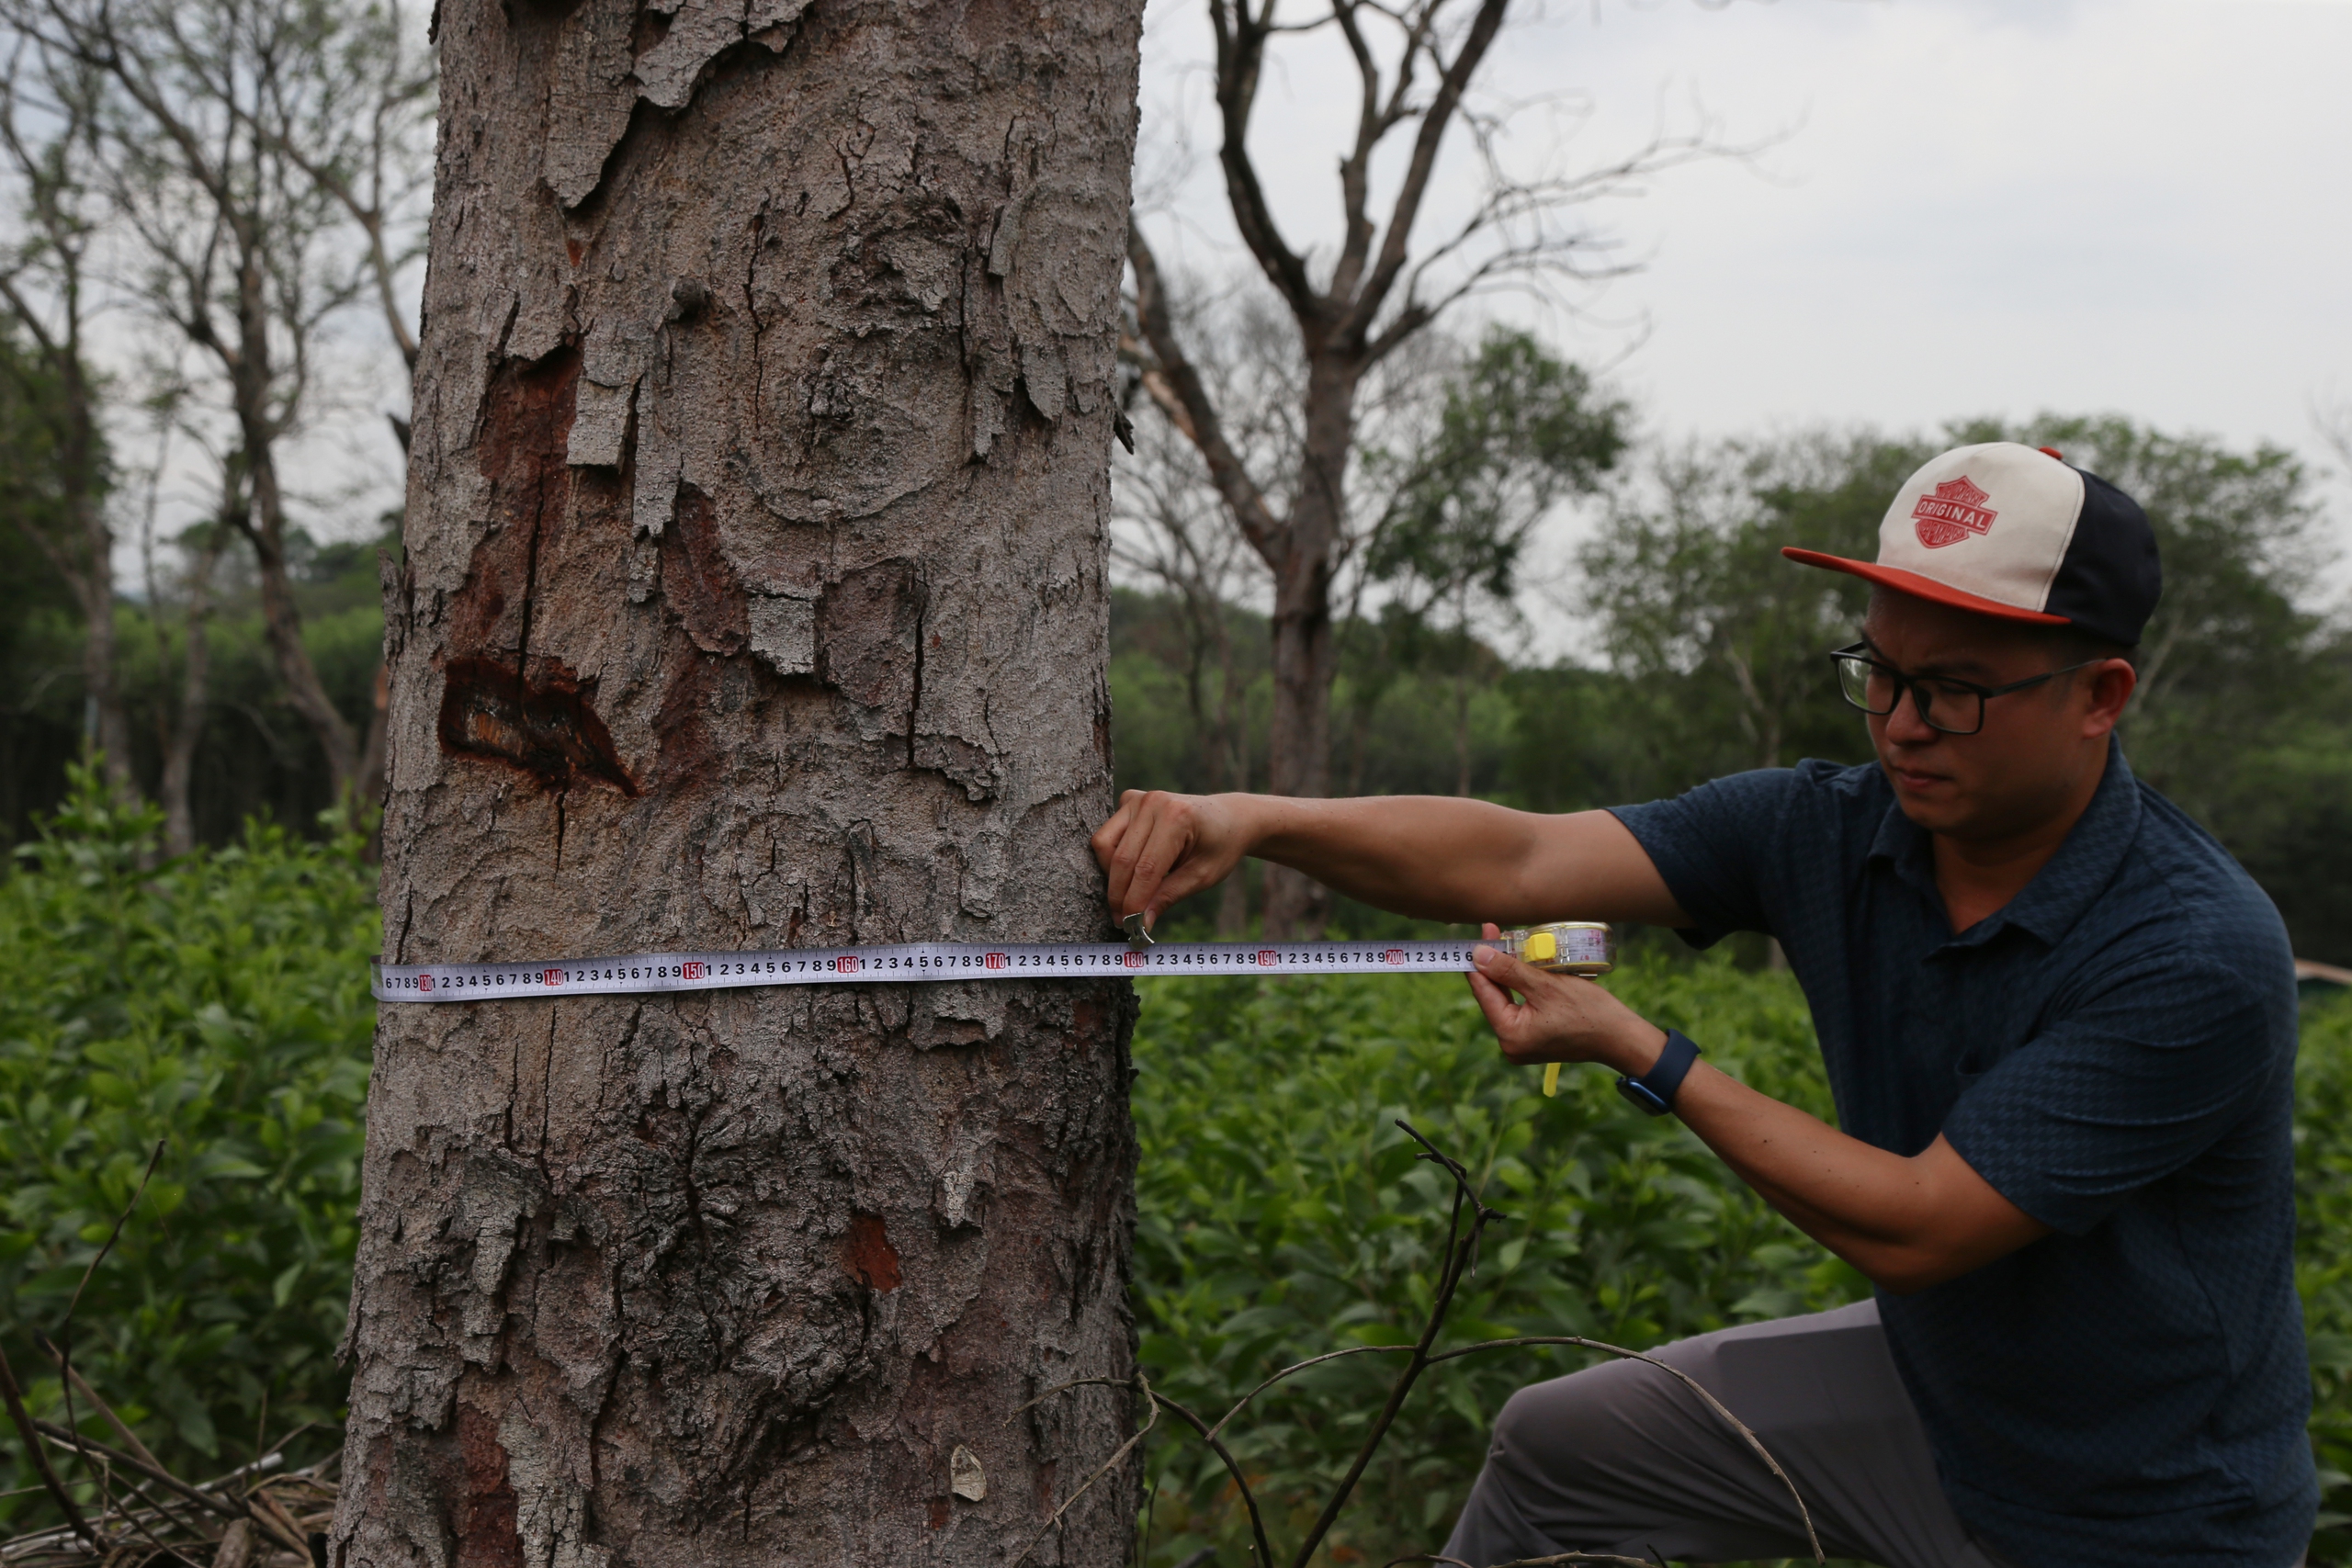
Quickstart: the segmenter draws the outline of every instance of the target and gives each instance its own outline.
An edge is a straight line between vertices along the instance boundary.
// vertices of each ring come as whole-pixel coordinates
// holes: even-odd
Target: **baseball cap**
[[[1899,491],[1882,522],[1877,560],[1864,562],[1789,546],[1781,553],[1802,564],[1842,571],[1905,593],[1999,618],[2042,625],[2071,625],[2107,642],[2135,646],[2161,592],[2161,573],[2154,531],[2140,505],[2108,480],[2069,465],[2053,450],[1996,441],[1954,448],[1926,463]]]

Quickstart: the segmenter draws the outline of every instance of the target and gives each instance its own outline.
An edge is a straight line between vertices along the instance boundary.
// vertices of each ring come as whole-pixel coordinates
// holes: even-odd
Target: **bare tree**
[[[1135,461],[1114,468],[1114,533],[1112,558],[1132,578],[1156,589],[1173,611],[1184,639],[1183,661],[1186,704],[1208,765],[1206,785],[1213,790],[1247,790],[1251,777],[1249,693],[1253,672],[1243,663],[1235,624],[1241,604],[1255,598],[1264,574],[1248,546],[1227,524],[1193,445],[1165,421],[1153,420],[1135,433]],[[1215,923],[1219,936],[1237,937],[1247,930],[1247,882],[1234,875],[1221,885]]]
[[[210,621],[216,606],[216,579],[223,552],[235,530],[230,519],[246,505],[240,464],[216,456],[213,467],[219,484],[219,502],[210,515],[183,530],[173,542],[181,563],[175,579],[167,580],[156,563],[158,510],[178,412],[176,389],[167,389],[153,398],[155,452],[140,532],[148,612],[158,654],[157,733],[162,758],[157,796],[164,814],[164,850],[173,856],[187,854],[196,847],[193,783],[197,752],[208,724],[210,701]],[[175,607],[180,645],[178,690],[175,700],[164,700],[169,686]]]
[[[443,0],[437,175],[401,568],[386,597],[391,692],[383,886],[387,954],[415,959],[779,947],[947,935],[1050,941],[1102,931],[1102,882],[1085,844],[1108,801],[1106,476],[1141,4],[951,6],[854,0],[550,6]],[[352,1314],[353,1404],[334,1552],[343,1563],[830,1562],[1115,1562],[1130,1539],[1135,1472],[1048,1519],[1133,1429],[1133,1397],[1100,1386],[1035,1404],[1056,1383],[1129,1373],[1127,987],[1108,981],[1012,982],[385,1008],[379,1029]]]
[[[101,754],[111,787],[126,796],[133,792],[130,730],[119,687],[113,554],[115,538],[103,495],[105,457],[98,394],[88,360],[85,333],[94,309],[88,256],[95,226],[89,181],[98,89],[91,72],[17,39],[0,74],[0,139],[24,220],[24,238],[0,256],[0,307],[11,337],[0,363],[29,449],[41,459],[0,477],[0,485],[14,492],[7,511],[67,583],[84,617],[85,742]]]
[[[404,355],[409,347],[393,293],[400,258],[384,242],[384,219],[402,178],[391,167],[421,90],[400,46],[396,17],[309,0],[218,0],[190,7],[161,0],[6,0],[0,7],[18,34],[106,82],[98,106],[108,203],[135,248],[126,290],[212,361],[230,427],[246,503],[229,517],[255,555],[266,637],[290,704],[317,739],[339,799],[355,791],[362,770],[362,738],[327,694],[305,647],[291,577],[288,502],[280,465],[286,445],[313,415],[321,335],[327,321],[372,292],[387,310]],[[360,243],[345,243],[345,224],[356,223]]]
[[[1280,479],[1252,465],[1228,437],[1225,411],[1193,363],[1170,298],[1168,280],[1140,223],[1129,228],[1136,310],[1153,400],[1196,443],[1235,524],[1272,572],[1273,697],[1269,785],[1275,793],[1317,796],[1328,789],[1330,689],[1336,668],[1332,604],[1334,579],[1350,545],[1349,467],[1356,446],[1359,397],[1368,374],[1458,302],[1481,288],[1602,273],[1590,237],[1561,221],[1569,208],[1712,149],[1700,138],[1665,136],[1608,166],[1573,174],[1517,175],[1503,159],[1504,119],[1476,111],[1468,96],[1503,27],[1509,0],[1331,1],[1306,21],[1278,19],[1279,0],[1207,0],[1222,140],[1218,164],[1240,240],[1295,323],[1300,389],[1295,467]],[[1335,33],[1359,73],[1354,134],[1338,166],[1344,229],[1326,263],[1283,231],[1250,146],[1253,115],[1276,38]],[[1467,216],[1416,248],[1416,235],[1444,140],[1457,122],[1469,132],[1484,170],[1484,184]],[[1321,928],[1328,898],[1305,877],[1279,870],[1269,876],[1269,931]],[[1375,211],[1375,165],[1385,147],[1400,144],[1406,162],[1383,210]]]
[[[424,256],[425,229],[417,207],[430,197],[430,135],[436,75],[432,54],[414,51],[403,7],[392,1],[328,8],[334,25],[301,30],[286,58],[276,60],[253,105],[252,131],[341,209],[360,237],[362,265],[390,341],[409,378],[414,375],[420,350],[406,302],[405,276]],[[356,767],[353,794],[359,803],[379,803],[383,793],[389,691],[387,669],[379,662]],[[390,426],[404,457],[411,441],[411,410],[390,414]]]

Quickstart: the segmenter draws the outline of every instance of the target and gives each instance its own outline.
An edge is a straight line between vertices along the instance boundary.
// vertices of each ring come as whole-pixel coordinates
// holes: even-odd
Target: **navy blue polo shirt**
[[[2054,1234],[1954,1280],[1879,1303],[1893,1356],[1928,1434],[1951,1503],[1966,1526],[2027,1567],[2280,1568],[2296,1561],[2313,1526],[2318,1485],[2305,1430],[2311,1387],[2293,1269],[2292,1074],[2298,1015],[2289,939],[2268,898],[2217,843],[2132,772],[2113,746],[2099,790],[2058,852],[2011,904],[1955,937],[1933,880],[1929,836],[1905,817],[1879,769],[1814,762],[1725,777],[1671,800],[1618,809],[1696,927],[1684,935],[1702,947],[1736,930],[1777,936],[1809,999],[1843,1131],[1905,1156],[1944,1134],[1974,1171]]]

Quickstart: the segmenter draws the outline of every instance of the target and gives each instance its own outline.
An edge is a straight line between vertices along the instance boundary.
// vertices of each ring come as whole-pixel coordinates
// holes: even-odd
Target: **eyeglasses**
[[[1950,677],[1908,675],[1871,657],[1867,644],[1859,643],[1829,654],[1837,671],[1841,694],[1851,705],[1873,716],[1891,716],[1908,689],[1922,720],[1936,730],[1955,735],[1973,735],[1982,730],[1985,700],[2040,685],[2052,679],[2103,661],[2096,658],[1994,688]]]

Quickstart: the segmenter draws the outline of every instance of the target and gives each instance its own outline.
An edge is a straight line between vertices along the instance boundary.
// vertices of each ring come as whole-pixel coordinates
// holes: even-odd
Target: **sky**
[[[2120,412],[2162,428],[2295,447],[2320,468],[2337,466],[2314,426],[2314,409],[2352,403],[2352,0],[1553,0],[1516,7],[1487,77],[1488,108],[1518,105],[1505,154],[1520,168],[1591,169],[1623,156],[1661,129],[1746,151],[1665,171],[1578,212],[1630,274],[1544,304],[1498,298],[1470,308],[1536,324],[1565,352],[1609,371],[1659,436],[1753,434],[1824,422],[1918,432],[1964,415]],[[1206,69],[1210,37],[1199,0],[1153,0],[1147,16],[1140,184],[1158,236],[1204,274],[1243,264],[1217,181]],[[1269,75],[1255,146],[1279,210],[1303,243],[1336,234],[1336,159],[1352,115],[1352,68],[1309,36]],[[1480,174],[1460,137],[1439,185],[1460,211]],[[2352,488],[2333,476],[2323,483],[2338,536],[2352,544]]]
[[[1470,301],[1453,324],[1473,333],[1482,314],[1531,323],[1634,400],[1647,434],[1668,440],[1857,422],[1912,433],[1965,415],[2120,412],[2164,428],[2294,447],[2313,464],[2344,555],[2317,592],[2352,596],[2352,491],[2314,425],[2314,410],[2352,404],[2352,0],[1519,0],[1486,73],[1479,107],[1511,112],[1502,153],[1515,169],[1577,173],[1622,158],[1657,134],[1700,135],[1727,152],[1657,174],[1575,212],[1619,277],[1544,301],[1501,296]],[[1137,195],[1165,262],[1207,276],[1245,267],[1218,179],[1204,0],[1150,0],[1146,21]],[[320,414],[288,466],[303,516],[322,536],[366,536],[399,495],[399,459],[381,416],[405,403],[379,323],[355,316]],[[1337,222],[1335,162],[1352,124],[1353,72],[1328,32],[1283,40],[1266,80],[1254,149],[1282,220],[1301,245],[1329,244]],[[1419,233],[1440,232],[1479,189],[1479,167],[1455,134]],[[165,526],[209,503],[193,451],[176,453],[160,507]],[[1555,591],[1535,610],[1551,624],[1539,644],[1566,651],[1567,595]],[[1550,542],[1553,584],[1578,522]],[[137,582],[133,531],[124,529],[122,578]],[[1286,15],[1311,16],[1317,0],[1286,0]]]

